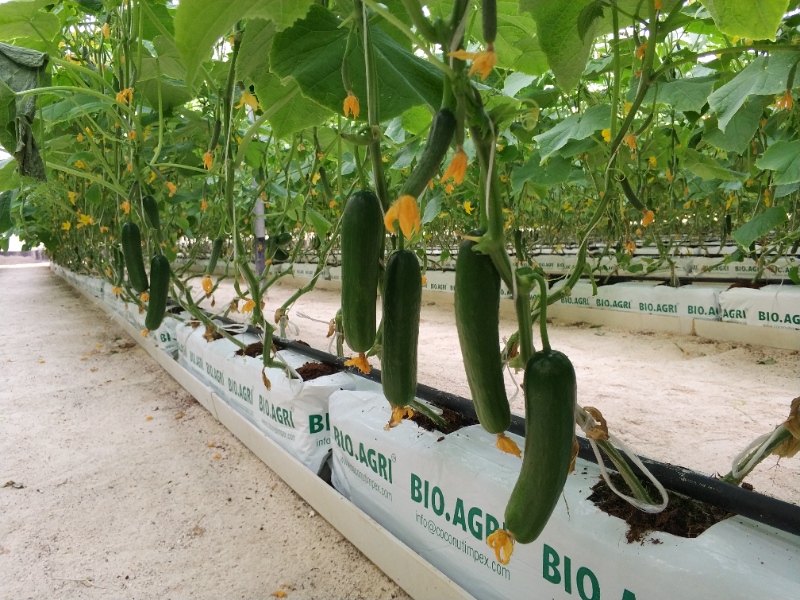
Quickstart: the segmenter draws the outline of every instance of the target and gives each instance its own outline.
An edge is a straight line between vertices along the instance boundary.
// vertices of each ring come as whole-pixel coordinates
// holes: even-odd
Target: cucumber
[[[394,407],[403,407],[409,405],[416,395],[417,379],[417,351],[421,302],[421,269],[415,253],[410,250],[400,250],[391,256],[386,267],[383,300],[383,333],[381,362],[383,391],[385,396]]]
[[[114,273],[114,287],[121,287],[124,280],[125,266],[124,257],[122,251],[118,245],[114,245],[112,248],[112,252]]]
[[[378,198],[372,191],[358,191],[351,196],[345,207],[342,219],[341,246],[342,260],[342,312],[345,341],[354,352],[364,353],[372,347],[376,334],[376,306],[379,270],[384,227],[382,214]]]
[[[280,247],[281,246],[285,246],[292,242],[292,237],[291,233],[287,232],[282,232],[276,236],[275,240],[275,244]]]
[[[170,271],[170,265],[168,260],[163,254],[156,254],[151,261],[151,267],[150,271],[151,283],[149,298],[145,320],[145,327],[151,331],[157,330],[160,326],[163,320],[166,309],[169,289]]]
[[[500,348],[499,329],[500,277],[490,257],[473,251],[475,242],[466,239],[460,244],[456,264],[454,304],[458,336],[468,382],[476,412],[481,425],[490,433],[502,433],[509,427],[511,418],[510,407],[506,397]],[[483,231],[472,231],[469,236],[478,237],[482,235]]]
[[[151,195],[145,195],[142,199],[143,208],[148,221],[152,228],[158,232],[160,232],[160,220],[158,207],[155,198]]]
[[[506,508],[505,519],[508,532],[520,543],[529,543],[535,540],[543,530],[561,495],[567,476],[571,461],[574,437],[574,414],[576,402],[576,380],[574,368],[566,355],[554,350],[542,350],[534,354],[529,360],[525,368],[524,385],[526,416],[525,449],[521,471]]]
[[[448,150],[457,125],[456,117],[450,109],[443,108],[438,111],[433,120],[425,148],[422,155],[404,184],[399,196],[408,195],[412,196],[416,199],[422,192],[439,169]]]
[[[215,269],[222,250],[224,240],[221,236],[212,242],[212,247],[211,252],[205,273],[209,275],[213,274]]]
[[[493,44],[496,38],[497,30],[497,13],[496,0],[483,0],[482,5],[482,29],[484,40],[487,45]]]
[[[127,267],[129,281],[132,288],[139,293],[147,291],[148,287],[148,281],[143,260],[140,229],[134,222],[127,222],[122,225],[121,241],[124,260]]]

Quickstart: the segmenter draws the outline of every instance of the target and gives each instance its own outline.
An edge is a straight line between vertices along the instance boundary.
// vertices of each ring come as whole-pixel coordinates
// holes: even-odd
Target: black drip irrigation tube
[[[639,457],[652,474],[669,490],[794,535],[800,535],[800,506],[745,489],[693,471],[686,468]],[[278,348],[285,348],[300,353],[320,362],[380,383],[380,371],[374,368],[368,375],[344,366],[344,359],[300,343],[274,336],[273,341]],[[477,420],[473,403],[468,399],[422,384],[417,385],[417,397]],[[580,458],[593,463],[598,462],[587,438],[578,436]],[[509,430],[523,437],[525,432],[525,418],[512,414]],[[645,476],[634,464],[630,465],[640,478]],[[615,471],[613,464],[605,458],[604,463],[608,469]]]

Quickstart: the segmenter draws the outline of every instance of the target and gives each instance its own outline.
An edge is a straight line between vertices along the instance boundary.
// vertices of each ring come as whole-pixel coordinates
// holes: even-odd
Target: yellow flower
[[[108,23],[104,23],[101,29],[104,38],[107,39],[110,37],[110,27]]]
[[[132,130],[128,132],[127,136],[129,140],[134,140],[136,137],[136,131],[134,130]]]
[[[343,112],[345,117],[349,117],[347,116],[352,113],[353,119],[357,119],[359,115],[360,111],[360,107],[358,98],[349,90],[343,104]]]
[[[151,171],[150,178],[149,176],[148,183],[152,183],[156,178],[156,174],[155,171]]]
[[[202,286],[204,291],[207,295],[210,294],[213,288],[213,283],[211,278],[209,275],[205,275],[202,280]]]
[[[662,8],[662,0],[654,0],[654,6],[655,10],[661,10]]]
[[[503,433],[498,433],[496,441],[496,447],[505,453],[512,454],[517,457],[521,459],[521,452],[518,446],[514,441],[514,440],[508,437]]]
[[[630,133],[625,135],[623,139],[623,143],[628,146],[632,150],[637,150],[636,138],[634,134]]]
[[[329,208],[335,208],[337,205],[338,207],[338,202],[334,199],[332,199],[329,203]]]
[[[624,102],[623,111],[623,115],[627,116],[627,115],[632,107],[632,103],[628,101]]]
[[[73,206],[76,204],[77,197],[77,193],[74,191],[68,191],[68,196],[70,201]]]
[[[507,183],[509,180],[508,176],[504,174],[501,174],[499,178],[502,183]]]
[[[474,208],[472,205],[471,201],[466,201],[463,203],[463,207],[465,211],[468,215],[471,215],[474,210]]]
[[[651,168],[655,168],[657,165],[657,160],[655,156],[651,156],[648,158],[648,162]]]
[[[177,186],[173,183],[171,182],[167,182],[166,184],[169,190],[169,197],[173,197],[173,196],[177,190]]]
[[[646,50],[647,46],[647,42],[646,42],[637,47],[637,48],[635,52],[636,58],[640,60],[643,60]]]
[[[603,139],[607,143],[611,141],[611,133],[610,129],[603,129],[601,132]]]
[[[646,227],[654,222],[654,218],[655,216],[653,211],[651,210],[646,210],[643,217],[642,222],[642,227]]]
[[[683,206],[683,208],[687,210],[690,209],[692,205],[692,201],[690,199],[689,201],[685,202]]]
[[[123,289],[122,288],[118,286],[114,286],[112,289],[112,293],[116,296],[118,297],[122,295],[123,291]]]
[[[71,228],[71,223],[68,221],[62,222],[61,229],[65,231],[69,231]]]
[[[425,275],[422,275],[421,280],[421,284],[422,286],[426,286],[427,284],[427,279]]]
[[[497,57],[492,44],[489,44],[486,50],[478,53],[471,53],[464,50],[458,50],[447,55],[462,60],[472,60],[472,65],[469,71],[469,75],[479,72],[482,80],[485,80],[491,72],[497,61]]]
[[[130,212],[130,204],[128,200],[124,201],[120,204],[120,208],[127,216]]]
[[[133,169],[133,167],[132,163],[128,162],[127,165],[127,171],[128,173],[132,173]]]
[[[445,185],[445,193],[449,195],[450,194],[454,191],[454,185],[449,183]]]
[[[213,156],[211,151],[209,150],[204,153],[203,158],[203,164],[205,169],[210,170],[213,164]]]
[[[133,100],[133,94],[134,88],[125,88],[116,94],[116,98],[117,102],[124,103],[131,103]]]
[[[79,143],[83,141],[84,140],[84,136],[80,133],[76,136],[76,138]]]
[[[388,157],[384,156],[383,155],[381,159],[383,163],[387,163],[388,161]]]
[[[672,174],[670,169],[667,169],[666,173],[665,174],[666,179],[670,182],[672,182],[674,178]]]
[[[383,429],[387,431],[395,427],[401,423],[403,419],[409,419],[414,416],[413,408],[406,406],[402,407],[398,406],[392,406],[392,413],[389,421]]]
[[[488,546],[494,550],[497,562],[504,565],[508,564],[514,548],[514,539],[510,533],[503,529],[498,529],[486,538],[486,542]]]
[[[85,226],[92,225],[94,224],[94,220],[92,216],[84,214],[79,214],[79,222],[76,227],[79,229]]]
[[[416,200],[413,196],[407,195],[403,195],[396,201],[392,205],[385,215],[384,222],[386,228],[391,232],[395,231],[394,225],[395,221],[399,221],[400,227],[405,237],[410,239],[414,231],[420,232],[421,228],[421,221]]]
[[[110,229],[106,226],[100,226],[100,232],[103,233],[107,233],[109,230]]]
[[[255,302],[251,299],[248,299],[241,308],[240,311],[243,313],[248,313],[252,312],[255,306]]]
[[[791,92],[791,90],[787,90],[784,95],[777,100],[774,107],[778,110],[784,109],[791,110],[793,106],[793,98]]]
[[[208,205],[208,204],[207,200],[203,199],[201,203],[200,208],[201,211],[205,211],[207,209]]]
[[[630,240],[626,242],[625,247],[629,255],[632,256],[636,249],[636,244],[632,241]]]
[[[257,98],[247,90],[244,90],[237,105],[236,104],[235,108],[240,108],[246,104],[254,111],[259,108],[259,104]]]
[[[74,162],[75,166],[81,169],[86,169],[86,165],[82,160],[78,160]]]
[[[460,145],[456,153],[447,168],[439,183],[443,183],[449,179],[452,178],[455,184],[459,184],[463,183],[466,171],[468,161],[468,157]]]
[[[359,355],[348,360],[344,364],[344,366],[354,366],[360,370],[363,374],[369,374],[371,370],[371,367],[365,354],[362,351]]]
[[[140,300],[143,302],[148,302],[149,300],[149,294],[147,291],[140,293]]]

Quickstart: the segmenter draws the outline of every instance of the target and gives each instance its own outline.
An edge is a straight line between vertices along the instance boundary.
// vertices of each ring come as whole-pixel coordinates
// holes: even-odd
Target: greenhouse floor
[[[46,267],[0,265],[0,312],[3,316],[0,379],[0,563],[3,598],[249,598],[262,597],[317,598],[407,598],[402,591],[313,510],[176,383],[127,334]]]

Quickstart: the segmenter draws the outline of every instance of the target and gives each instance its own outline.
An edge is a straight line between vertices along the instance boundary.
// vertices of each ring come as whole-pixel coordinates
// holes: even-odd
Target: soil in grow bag
[[[420,427],[428,431],[440,431],[441,433],[448,434],[465,427],[477,424],[478,420],[433,403],[429,403],[434,407],[442,411],[441,416],[448,425],[444,429],[435,423],[428,417],[421,412],[415,411],[413,416],[409,420],[413,421]],[[443,437],[436,441],[443,441]]]
[[[248,345],[246,348],[237,350],[235,355],[241,356],[245,356],[253,358],[257,358],[263,354],[263,343],[259,341]]]
[[[339,368],[327,364],[315,362],[308,362],[295,370],[305,382],[321,377],[332,375],[341,372]]]
[[[660,531],[684,538],[696,538],[711,526],[734,515],[720,508],[670,492],[669,506],[661,513],[651,514],[640,511],[616,495],[602,479],[590,489],[594,492],[587,498],[607,514],[623,519],[629,526],[625,539],[630,543],[638,542],[643,544],[648,534],[653,531]],[[628,489],[622,477],[614,472],[610,477],[617,489]],[[658,493],[648,482],[644,482],[649,492],[658,498]],[[660,543],[655,539],[652,543]]]

